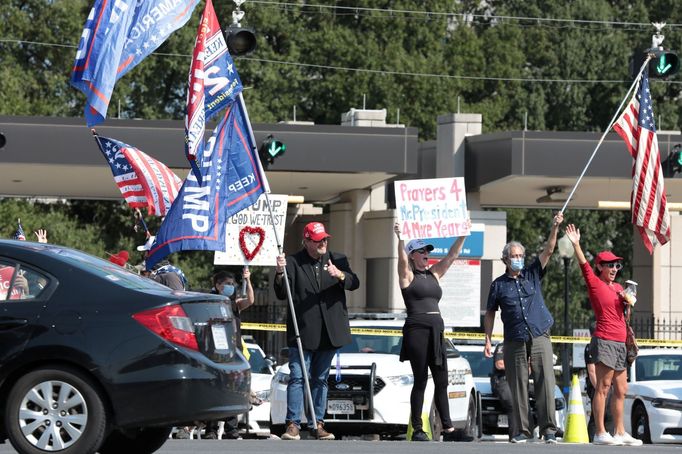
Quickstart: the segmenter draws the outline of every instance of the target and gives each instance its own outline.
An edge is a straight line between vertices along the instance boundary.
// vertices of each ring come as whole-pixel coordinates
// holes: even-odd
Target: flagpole
[[[560,211],[563,214],[566,208],[591,163],[606,136],[610,131],[621,112],[622,107],[629,98],[630,93],[640,80],[643,72],[651,59],[651,56],[647,56],[647,58],[641,67],[636,77],[622,101],[617,110],[609,125],[605,130],[600,139],[588,161],[577,180],[565,203]]]
[[[317,423],[306,364],[298,326],[295,308],[292,297],[286,266],[285,265],[284,270],[283,278],[285,285],[288,303],[291,316],[301,366],[303,373],[305,391],[309,406],[310,415],[314,421],[308,421],[309,425],[312,425],[314,433],[317,435]],[[268,184],[266,184],[265,198],[276,242],[279,255],[283,255],[283,247],[278,234],[276,226],[269,196],[270,189]],[[245,116],[252,144],[255,146],[256,142],[241,91],[238,96],[240,102]],[[265,175],[259,158],[256,159],[261,175]],[[256,148],[254,151],[255,156],[258,156]]]

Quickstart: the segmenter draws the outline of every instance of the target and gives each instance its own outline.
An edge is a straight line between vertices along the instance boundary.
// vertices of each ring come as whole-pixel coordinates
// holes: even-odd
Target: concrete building
[[[483,210],[489,207],[561,208],[602,134],[582,132],[540,132],[522,131],[482,134],[481,114],[449,114],[438,117],[437,140],[419,143],[417,129],[385,123],[385,111],[352,110],[343,116],[343,125],[282,124],[253,124],[258,143],[270,133],[287,144],[287,152],[270,166],[267,173],[273,193],[289,194],[304,203],[290,204],[284,245],[287,253],[299,249],[303,225],[313,219],[325,222],[333,236],[330,248],[346,253],[364,285],[360,291],[349,294],[351,311],[403,309],[395,274],[397,244],[391,229],[395,219],[392,189],[393,180],[465,176],[468,205],[473,223],[484,224],[484,238],[480,256],[480,303],[483,308],[491,279],[505,271],[499,256],[507,238],[505,213]],[[0,117],[0,130],[7,142],[0,152],[0,194],[4,196],[121,199],[110,172],[82,118]],[[682,255],[678,253],[682,224],[677,211],[672,211],[672,243],[658,248],[651,257],[637,238],[633,247],[634,277],[641,285],[637,312],[677,320],[682,314],[682,303],[673,296],[682,293]],[[631,160],[620,138],[612,133],[607,136],[571,202],[570,208],[608,209],[628,202],[631,182]],[[184,127],[181,121],[109,120],[97,128],[99,135],[112,137],[137,147],[170,166],[181,177],[189,171],[183,148]],[[662,161],[682,137],[679,132],[658,132]],[[682,202],[682,180],[667,179],[668,202]]]

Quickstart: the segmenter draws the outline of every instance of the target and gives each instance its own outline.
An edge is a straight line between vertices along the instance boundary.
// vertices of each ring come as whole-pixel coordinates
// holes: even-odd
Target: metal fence
[[[682,322],[675,320],[667,320],[663,318],[657,318],[653,316],[645,316],[634,318],[631,324],[637,338],[652,339],[674,340],[678,340],[682,339]]]
[[[248,308],[241,313],[241,319],[242,323],[267,323],[286,324],[287,302],[269,298],[270,292],[266,289],[255,289],[255,304]],[[266,353],[275,357],[279,364],[283,359],[280,355],[280,350],[286,346],[286,332],[255,330],[243,330],[243,335],[251,335]]]
[[[267,323],[286,324],[287,302],[274,299],[270,299],[270,292],[266,289],[257,289],[255,293],[256,299],[255,304],[242,312],[241,317],[242,322],[259,323]],[[634,315],[631,323],[637,338],[644,339],[682,340],[682,321],[655,317],[648,315]],[[277,331],[249,330],[244,330],[243,334],[252,336],[268,355],[274,356],[279,363],[287,360],[280,355],[282,348],[286,347],[286,333]],[[588,328],[594,319],[592,312],[587,312],[569,321],[568,332],[571,336],[573,328]],[[563,335],[564,331],[563,320],[558,316],[552,329],[552,335]],[[481,329],[466,329],[466,331],[481,331]]]
[[[638,315],[636,314],[632,316],[631,325],[637,338],[646,339],[677,340],[682,340],[682,321],[676,320],[671,320],[660,317],[655,317],[651,315]],[[592,313],[586,313],[569,321],[568,331],[568,335],[572,335],[573,328],[589,328],[590,324],[594,322],[594,317]],[[558,316],[552,329],[552,335],[564,335],[564,330],[563,321]]]

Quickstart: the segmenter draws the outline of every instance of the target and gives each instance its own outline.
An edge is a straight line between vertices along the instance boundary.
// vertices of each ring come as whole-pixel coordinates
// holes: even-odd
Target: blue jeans
[[[322,423],[326,412],[328,380],[331,363],[337,350],[312,351],[308,350],[303,351],[306,370],[309,371],[309,379],[316,420]],[[301,422],[301,415],[305,398],[304,382],[298,347],[289,347],[289,360],[290,376],[287,388],[287,407],[286,422],[292,421],[300,428]],[[316,423],[310,423],[314,420],[311,415],[307,416],[309,427],[316,428]]]

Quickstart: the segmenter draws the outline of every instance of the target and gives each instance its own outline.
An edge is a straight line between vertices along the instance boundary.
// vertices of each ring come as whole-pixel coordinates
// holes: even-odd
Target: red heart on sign
[[[250,261],[255,257],[260,250],[262,246],[265,239],[265,232],[261,227],[256,227],[244,226],[240,231],[239,236],[239,240],[240,248],[246,259]],[[258,242],[252,250],[249,250],[246,244],[245,239],[245,235],[258,235]]]

